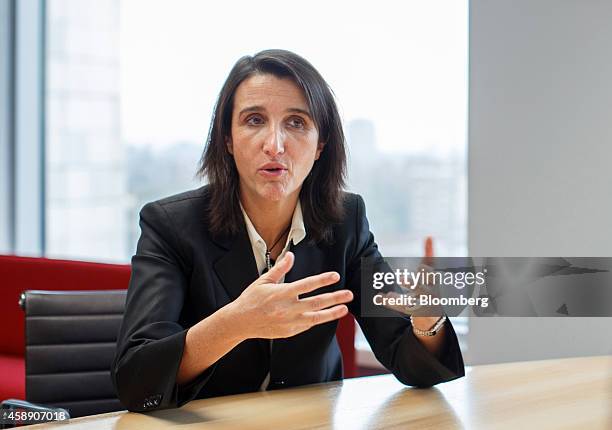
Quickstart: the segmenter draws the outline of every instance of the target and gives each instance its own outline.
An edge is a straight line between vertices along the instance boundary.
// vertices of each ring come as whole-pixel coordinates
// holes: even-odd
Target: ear
[[[233,145],[232,140],[230,137],[226,136],[225,139],[225,144],[227,149],[229,153],[233,155]]]
[[[318,160],[322,151],[323,150],[326,143],[324,142],[319,142],[317,146],[317,148],[315,156],[315,160]]]

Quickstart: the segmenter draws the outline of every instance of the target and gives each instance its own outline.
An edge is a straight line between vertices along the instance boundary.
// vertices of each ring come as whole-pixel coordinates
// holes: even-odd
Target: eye
[[[288,122],[290,126],[294,128],[301,129],[305,128],[305,123],[304,119],[298,116],[295,116],[290,118]]]
[[[250,115],[246,120],[246,123],[249,125],[255,126],[263,124],[263,118],[258,114],[252,114],[254,115]]]

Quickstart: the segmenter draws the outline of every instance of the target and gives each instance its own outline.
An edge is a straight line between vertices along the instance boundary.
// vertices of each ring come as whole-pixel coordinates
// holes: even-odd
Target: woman
[[[112,374],[119,399],[128,409],[138,411],[180,406],[192,399],[342,379],[341,355],[335,338],[336,321],[350,311],[357,319],[378,359],[405,385],[427,386],[464,376],[463,362],[452,325],[439,317],[371,318],[360,316],[360,258],[380,256],[366,220],[364,202],[359,196],[343,192],[346,162],[344,137],[334,97],[322,77],[306,60],[288,51],[271,50],[240,59],[230,73],[219,96],[200,170],[210,184],[199,189],[148,204],[141,210],[141,235],[132,264],[132,276]],[[427,333],[437,322],[441,329]]]

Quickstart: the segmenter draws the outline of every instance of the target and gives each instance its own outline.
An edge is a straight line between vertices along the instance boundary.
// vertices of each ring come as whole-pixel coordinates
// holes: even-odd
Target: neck
[[[289,197],[280,201],[272,201],[252,198],[245,193],[240,193],[240,200],[242,205],[253,225],[268,247],[271,247],[287,229],[291,222],[293,214],[297,204],[299,193],[294,196]],[[282,244],[279,248],[284,247],[284,243],[281,239]]]

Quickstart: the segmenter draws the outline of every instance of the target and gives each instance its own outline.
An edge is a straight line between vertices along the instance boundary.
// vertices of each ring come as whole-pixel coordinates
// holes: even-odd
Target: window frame
[[[3,95],[0,107],[0,165],[1,169],[0,202],[0,251],[6,253],[37,256],[45,255],[45,111],[44,105],[45,77],[45,42],[46,0],[0,0],[0,19],[3,25],[3,36],[0,45],[0,83]]]

